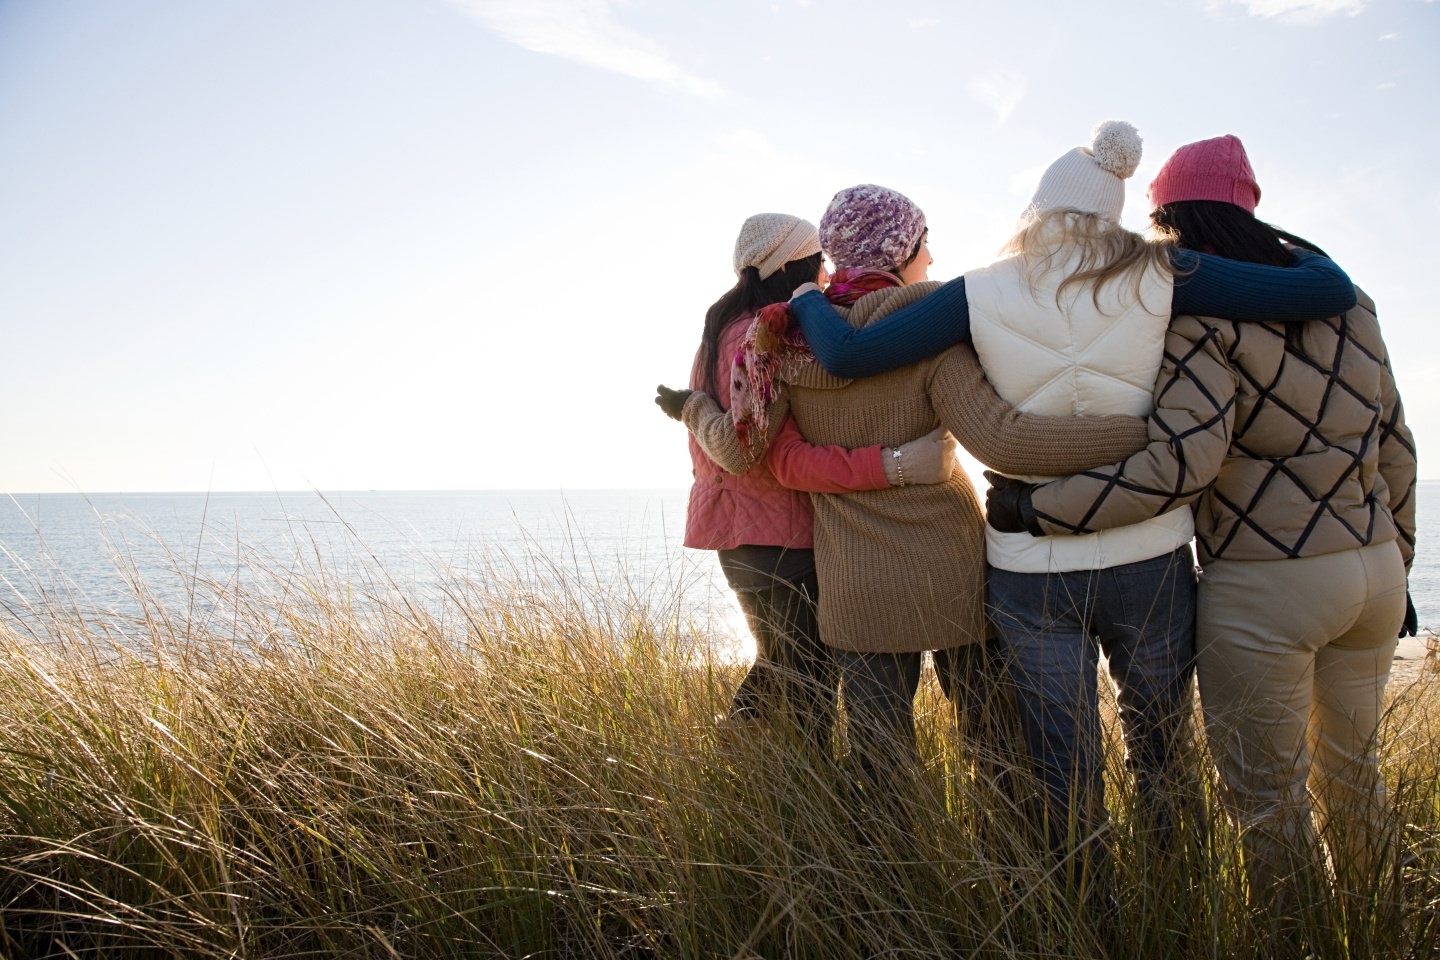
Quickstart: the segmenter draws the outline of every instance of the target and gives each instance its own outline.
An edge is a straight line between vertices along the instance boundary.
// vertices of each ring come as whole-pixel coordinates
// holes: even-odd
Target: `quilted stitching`
[[[1397,396],[1387,417],[1384,398],[1394,385],[1374,315],[1361,307],[1343,316],[1299,327],[1300,345],[1287,340],[1286,326],[1182,318],[1177,324],[1199,324],[1202,331],[1181,354],[1172,349],[1185,338],[1171,336],[1167,342],[1167,374],[1152,422],[1152,438],[1167,441],[1175,461],[1173,472],[1110,468],[1086,473],[1079,484],[1062,481],[1072,495],[1051,495],[1037,511],[1050,528],[1084,533],[1107,508],[1112,516],[1129,516],[1115,500],[1133,499],[1159,512],[1205,493],[1196,510],[1203,557],[1249,559],[1292,558],[1368,544],[1398,531],[1408,546],[1413,544],[1414,447]],[[1217,433],[1233,411],[1234,431],[1219,477],[1186,461],[1187,440]],[[1391,494],[1380,468],[1386,457],[1406,488]],[[1216,375],[1217,355],[1226,359],[1233,391]],[[1091,497],[1078,508],[1074,496],[1082,490]],[[1390,508],[1405,522],[1392,523]]]
[[[1090,290],[1068,292],[1061,299],[1068,309],[1056,311],[1053,291],[1066,274],[1059,270],[1048,272],[1032,295],[1020,263],[1012,258],[967,274],[966,281],[976,348],[997,390],[1012,403],[1025,410],[1053,415],[1146,414],[1152,409],[1152,386],[1160,361],[1170,294],[1169,278],[1156,276],[1147,284],[1146,303],[1164,303],[1163,315],[1147,314],[1135,304],[1123,302],[1113,285],[1103,289],[1099,308],[1093,303]]]

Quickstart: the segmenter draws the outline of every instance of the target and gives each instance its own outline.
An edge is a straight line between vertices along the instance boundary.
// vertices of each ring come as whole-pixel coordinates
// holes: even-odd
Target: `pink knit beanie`
[[[1207,200],[1231,203],[1253,214],[1260,197],[1260,189],[1241,141],[1232,134],[1182,145],[1168,158],[1148,188],[1147,195],[1153,208],[1180,201]]]
[[[861,184],[838,191],[820,220],[819,235],[821,247],[837,269],[894,270],[910,257],[925,230],[925,215],[913,201],[894,190],[871,184]]]

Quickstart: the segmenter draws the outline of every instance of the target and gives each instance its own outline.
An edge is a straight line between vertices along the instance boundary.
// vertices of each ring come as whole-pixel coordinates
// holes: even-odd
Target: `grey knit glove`
[[[882,448],[881,456],[886,475],[892,486],[900,485],[899,478],[903,470],[904,485],[926,485],[944,482],[950,478],[957,466],[955,451],[956,441],[943,427],[939,427],[924,436],[901,445],[897,448]],[[897,449],[900,456],[895,456]]]
[[[670,418],[679,421],[686,402],[693,391],[687,389],[675,390],[659,384],[656,389],[655,403]]]

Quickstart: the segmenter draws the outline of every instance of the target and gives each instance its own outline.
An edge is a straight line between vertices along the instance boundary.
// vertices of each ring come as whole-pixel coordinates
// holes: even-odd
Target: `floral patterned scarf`
[[[775,400],[779,384],[790,380],[815,359],[787,302],[762,307],[746,333],[733,362],[730,385],[731,410],[737,437],[748,463],[756,463],[765,453],[770,424],[769,409]],[[872,291],[900,285],[900,278],[888,272],[869,270],[838,270],[824,293],[833,305],[849,305]]]

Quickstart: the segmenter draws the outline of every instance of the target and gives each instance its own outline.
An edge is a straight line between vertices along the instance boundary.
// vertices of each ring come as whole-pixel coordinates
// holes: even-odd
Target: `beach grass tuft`
[[[574,578],[538,589],[497,569],[418,591],[375,569],[342,577],[314,562],[301,570],[282,564],[247,569],[245,584],[193,581],[181,610],[135,587],[138,613],[89,613],[61,594],[41,599],[0,628],[0,950],[10,957],[378,957],[734,958],[1009,957],[1217,958],[1285,953],[1327,958],[1440,957],[1440,687],[1424,676],[1396,687],[1384,737],[1385,769],[1401,833],[1400,849],[1362,889],[1325,893],[1280,934],[1246,909],[1238,839],[1219,810],[1217,788],[1201,744],[1186,759],[1195,789],[1177,844],[1162,851],[1124,778],[1120,744],[1109,747],[1114,880],[1101,900],[1075,889],[1068,866],[1050,862],[1010,788],[955,735],[953,715],[929,678],[918,703],[922,768],[884,797],[864,796],[838,766],[781,729],[755,728],[720,737],[715,726],[742,669],[708,656],[708,638],[677,613],[682,605],[636,591],[598,593]]]

